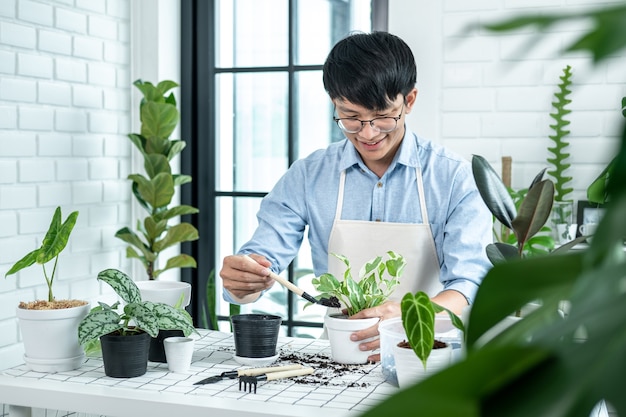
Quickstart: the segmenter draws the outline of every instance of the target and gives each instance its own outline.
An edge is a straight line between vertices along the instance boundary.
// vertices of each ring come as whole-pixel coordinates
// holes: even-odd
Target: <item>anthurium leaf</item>
[[[543,180],[531,188],[520,206],[518,214],[512,222],[513,229],[519,243],[522,244],[535,234],[544,226],[550,215],[554,198],[554,184],[549,180]]]
[[[36,249],[26,255],[21,259],[14,264],[8,272],[6,272],[5,277],[15,273],[22,269],[32,265],[35,263],[38,255],[39,249]]]
[[[81,345],[97,340],[102,336],[118,330],[122,329],[121,318],[119,314],[110,308],[100,308],[96,309],[92,309],[88,315],[81,320],[78,329],[78,338]]]
[[[168,138],[176,127],[179,120],[179,113],[175,106],[164,102],[146,102],[141,109],[141,123],[142,121],[141,134],[147,138],[153,137],[164,138]]]
[[[134,321],[136,327],[144,331],[153,337],[157,336],[159,331],[158,320],[155,314],[146,304],[148,304],[139,302],[132,302],[124,306],[124,313]]]
[[[409,343],[419,359],[421,360],[425,369],[427,360],[433,347],[434,341],[434,333],[435,313],[429,296],[425,293],[420,291],[415,294],[409,293],[405,294],[401,301],[402,321]]]
[[[198,231],[194,226],[188,223],[180,223],[169,228],[162,239],[156,241],[153,246],[153,250],[156,252],[161,252],[166,248],[177,244],[198,239]]]
[[[107,283],[111,286],[121,299],[127,303],[136,303],[141,301],[141,296],[138,287],[130,277],[121,271],[114,269],[107,269],[99,272],[97,279]]]
[[[490,211],[496,218],[499,221],[508,228],[512,229],[512,222],[516,215],[516,210],[514,202],[507,189],[498,175],[488,162],[481,155],[473,155],[472,160],[472,170],[475,181],[480,194],[483,200]]]
[[[63,224],[61,224],[61,208],[57,207],[48,231],[44,239],[41,247],[37,255],[37,263],[44,264],[59,255],[66,246],[69,240],[70,235],[75,225],[79,213],[76,211],[72,212],[67,218]]]

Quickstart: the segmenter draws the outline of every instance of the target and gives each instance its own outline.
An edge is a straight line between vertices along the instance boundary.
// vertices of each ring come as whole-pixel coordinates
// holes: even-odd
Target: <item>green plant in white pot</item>
[[[134,282],[127,274],[115,269],[106,269],[99,273],[97,279],[107,283],[112,287],[124,304],[122,306],[119,301],[111,305],[102,302],[91,310],[87,316],[82,319],[78,328],[78,339],[82,345],[89,345],[99,340],[101,344],[103,360],[106,374],[113,377],[132,377],[142,375],[147,371],[148,353],[151,338],[156,337],[160,330],[180,329],[186,336],[195,331],[191,318],[185,310],[176,308],[167,304],[143,301],[139,289]],[[122,348],[121,353],[115,349]]]
[[[353,364],[366,363],[371,352],[360,351],[358,347],[361,342],[353,342],[348,338],[352,332],[376,325],[378,318],[354,319],[348,318],[364,309],[374,307],[384,303],[391,295],[398,284],[406,263],[404,257],[392,251],[388,251],[386,260],[381,256],[374,258],[362,266],[359,272],[358,278],[353,278],[350,261],[342,255],[332,254],[345,264],[346,268],[342,279],[337,279],[334,275],[327,273],[313,279],[312,283],[315,289],[321,293],[317,298],[337,298],[347,313],[340,312],[327,314],[324,319],[324,324],[330,342],[332,359],[338,363]]]
[[[438,330],[442,334],[457,329],[464,333],[464,325],[460,318],[451,311],[433,302],[425,292],[419,291],[414,294],[406,293],[401,302],[402,324],[407,338],[395,346],[393,351],[398,381],[400,388],[405,388],[450,365],[453,360],[452,346],[451,342],[436,337],[437,327],[437,320],[446,331]],[[437,316],[437,314],[447,312],[450,326],[445,326],[449,323],[444,320],[445,316]]]
[[[57,300],[53,293],[53,285],[56,278],[59,256],[66,247],[78,216],[78,211],[72,212],[63,223],[61,208],[57,206],[47,232],[40,247],[30,252],[14,264],[5,275],[5,278],[35,264],[41,265],[43,277],[47,286],[47,299],[28,302],[21,302],[16,310],[25,350],[24,361],[32,370],[44,372],[55,372],[76,369],[84,362],[84,353],[76,336],[77,323],[89,312],[89,303],[84,300]]]

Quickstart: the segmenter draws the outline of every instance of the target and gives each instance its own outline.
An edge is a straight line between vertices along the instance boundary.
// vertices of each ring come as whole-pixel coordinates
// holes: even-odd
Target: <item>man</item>
[[[406,292],[426,291],[437,303],[458,313],[473,300],[479,284],[491,265],[485,254],[486,244],[491,243],[492,219],[476,188],[468,161],[412,133],[405,125],[406,114],[410,113],[417,98],[415,60],[409,47],[400,38],[385,32],[353,34],[337,43],[328,56],[323,68],[323,82],[335,109],[335,121],[347,138],[295,162],[262,202],[258,215],[259,225],[251,240],[240,249],[239,254],[225,257],[220,275],[223,280],[225,300],[239,303],[253,302],[275,282],[268,276],[270,269],[277,273],[286,268],[298,251],[307,224],[316,277],[327,271],[339,278],[343,275],[343,264],[328,254],[337,253],[346,256],[357,271],[366,260],[393,250],[404,256],[408,263],[391,300],[380,306],[358,312],[354,318],[378,317],[382,320],[401,315],[399,301]],[[379,334],[375,327],[353,333],[352,340],[359,341]],[[380,346],[377,339],[360,344],[361,350],[374,350]],[[379,360],[379,355],[372,355],[369,360]],[[256,262],[243,258],[246,253]]]

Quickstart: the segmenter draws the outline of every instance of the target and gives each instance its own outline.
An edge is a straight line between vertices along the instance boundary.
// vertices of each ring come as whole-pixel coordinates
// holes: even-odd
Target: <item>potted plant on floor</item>
[[[460,318],[451,311],[433,302],[425,292],[420,291],[414,294],[406,293],[401,302],[402,322],[406,338],[396,345],[393,350],[398,383],[401,388],[405,388],[450,365],[453,359],[452,350],[452,342],[436,337],[437,326],[436,322],[445,317],[436,318],[438,313],[446,312],[450,318],[450,325],[464,333],[464,325]]]
[[[25,348],[24,361],[31,370],[42,372],[58,372],[76,369],[83,363],[85,354],[76,337],[76,330],[80,321],[89,311],[89,302],[82,300],[57,300],[53,293],[53,285],[56,277],[59,256],[66,246],[78,216],[78,211],[72,212],[63,223],[61,208],[57,206],[47,232],[40,247],[27,254],[13,265],[5,275],[6,277],[34,264],[42,265],[43,274],[48,290],[47,300],[38,300],[30,302],[21,302],[16,311]],[[51,271],[45,267],[53,262]]]
[[[116,269],[106,269],[99,273],[97,279],[106,283],[112,287],[124,304],[122,312],[118,312],[121,306],[119,301],[111,305],[102,302],[91,310],[87,316],[82,319],[78,328],[78,340],[83,345],[87,345],[99,340],[101,345],[103,361],[106,375],[113,377],[133,377],[142,375],[147,371],[148,353],[151,338],[156,337],[160,330],[180,329],[184,335],[188,335],[195,331],[191,318],[187,312],[164,303],[156,303],[142,300],[139,289],[133,280],[126,274]]]
[[[165,271],[176,268],[196,267],[196,260],[191,256],[183,253],[170,257],[162,266],[160,257],[163,251],[181,243],[198,239],[198,231],[192,224],[179,221],[174,224],[170,224],[184,215],[198,214],[197,208],[186,205],[173,206],[172,202],[176,187],[191,182],[192,178],[188,175],[174,174],[170,163],[173,158],[180,154],[186,145],[184,141],[169,139],[179,122],[179,114],[175,97],[170,91],[178,85],[170,80],[161,81],[157,85],[137,79],[134,84],[143,94],[140,106],[140,114],[141,126],[140,133],[130,133],[128,137],[144,158],[144,169],[147,177],[139,173],[129,174],[128,179],[132,180],[132,192],[140,206],[148,213],[142,221],[137,222],[136,233],[126,226],[116,232],[115,236],[129,244],[126,253],[127,257],[137,259],[142,263],[148,279],[137,281],[143,300],[166,303],[173,306],[184,296],[180,305],[184,309],[191,301],[191,285],[185,282],[156,279]],[[165,337],[182,335],[180,330],[163,331],[151,342],[150,361],[165,362],[165,354],[162,341]]]
[[[350,261],[342,255],[332,254],[345,264],[346,268],[342,280],[337,279],[334,275],[327,273],[313,279],[312,283],[315,289],[321,293],[318,298],[326,298],[337,297],[346,313],[330,313],[325,316],[324,321],[331,347],[331,354],[334,361],[347,364],[359,364],[366,363],[370,352],[360,351],[358,347],[359,343],[351,341],[349,337],[352,332],[373,326],[378,322],[379,318],[355,319],[347,319],[363,309],[374,307],[385,302],[393,292],[406,265],[405,259],[400,255],[388,250],[386,260],[379,256],[365,263],[359,271],[358,280],[352,277]]]

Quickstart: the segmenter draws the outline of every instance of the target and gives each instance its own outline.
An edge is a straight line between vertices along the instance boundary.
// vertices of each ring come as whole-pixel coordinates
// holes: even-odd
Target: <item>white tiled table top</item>
[[[176,394],[167,396],[182,404],[190,401],[197,404],[202,398],[211,397],[221,402],[237,404],[244,402],[268,414],[277,407],[302,406],[293,409],[306,411],[306,415],[327,411],[332,415],[357,415],[396,392],[398,388],[384,381],[379,364],[348,365],[338,374],[331,370],[337,366],[325,368],[324,363],[329,360],[330,350],[328,340],[280,337],[278,343],[279,359],[272,365],[283,365],[297,362],[316,369],[313,375],[258,383],[256,394],[239,390],[238,379],[226,379],[213,384],[193,385],[197,381],[223,372],[245,367],[233,360],[234,344],[231,333],[203,330],[199,330],[200,335],[196,337],[192,366],[186,374],[168,372],[167,364],[149,362],[147,373],[143,376],[125,379],[113,378],[105,376],[101,358],[91,357],[77,370],[57,373],[41,373],[30,371],[24,364],[5,370],[1,378],[6,382],[11,377],[21,381],[38,381],[36,385],[45,386],[41,381],[62,382],[64,389],[80,392],[85,390],[81,386],[113,388],[105,391],[108,396],[123,390],[126,397],[129,390],[134,390],[139,397],[154,398],[149,393]],[[296,357],[296,361],[285,360]]]

